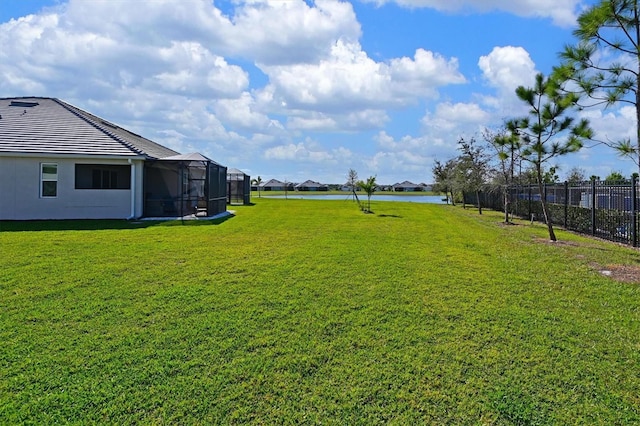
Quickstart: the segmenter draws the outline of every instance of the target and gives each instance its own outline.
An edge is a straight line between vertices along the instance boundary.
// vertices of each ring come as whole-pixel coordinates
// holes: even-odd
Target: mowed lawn
[[[373,214],[363,214],[352,201],[281,200],[254,198],[255,205],[235,207],[236,216],[224,221],[129,223],[116,221],[0,223],[0,424],[36,423],[163,424],[507,424],[640,424],[640,284],[617,281],[599,272],[617,265],[640,266],[639,251],[559,231],[560,244],[547,243],[543,226],[524,222],[504,227],[500,214],[429,204],[372,202]]]

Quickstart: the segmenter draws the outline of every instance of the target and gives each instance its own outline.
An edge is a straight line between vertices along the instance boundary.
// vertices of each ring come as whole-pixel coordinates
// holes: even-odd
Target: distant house
[[[419,185],[422,189],[422,191],[432,191],[433,185],[424,183],[420,183]]]
[[[293,190],[294,188],[292,183],[285,183],[280,181],[276,179],[270,179],[269,181],[265,182],[260,185],[262,191],[284,191],[286,184],[287,190]]]
[[[405,181],[401,183],[397,183],[393,185],[392,186],[393,191],[398,192],[416,192],[421,191],[423,190],[421,186],[413,183],[409,181]]]
[[[328,191],[328,185],[317,182],[310,180],[305,181],[305,182],[295,185],[294,189],[297,191]]]
[[[197,153],[183,155],[105,120],[55,98],[30,97],[26,98],[0,98],[0,220],[75,219],[129,219],[147,216],[178,216],[199,212],[204,215],[215,215],[226,211],[226,168]]]
[[[355,189],[355,191],[360,191],[361,189],[357,184],[352,188],[351,184],[347,183],[340,185],[338,189],[341,191],[350,192],[352,192],[353,189]]]

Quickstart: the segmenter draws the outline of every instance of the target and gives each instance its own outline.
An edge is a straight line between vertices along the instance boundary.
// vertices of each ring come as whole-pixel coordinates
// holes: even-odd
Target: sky
[[[182,153],[198,152],[225,166],[241,169],[250,176],[292,182],[344,183],[351,168],[363,179],[373,175],[381,185],[399,182],[433,183],[432,169],[435,159],[443,162],[458,155],[457,143],[460,138],[481,140],[483,128],[497,130],[506,119],[527,115],[527,107],[515,97],[516,86],[532,86],[537,72],[548,74],[557,63],[564,45],[573,43],[577,15],[595,0],[393,0],[315,1],[287,0],[0,0],[0,97],[40,96],[60,99]],[[627,176],[638,169],[631,160],[619,158],[609,147],[587,142],[585,149],[552,162],[562,180],[575,167],[603,178],[615,171]],[[598,140],[635,139],[635,112],[628,107],[582,110],[579,115],[589,118]]]

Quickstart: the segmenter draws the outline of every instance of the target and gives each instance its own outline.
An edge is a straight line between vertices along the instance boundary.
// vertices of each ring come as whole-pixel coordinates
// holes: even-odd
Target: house
[[[58,99],[41,97],[23,97],[19,98],[0,98],[0,220],[77,219],[126,219],[161,216],[179,216],[195,213],[212,216],[226,211],[226,168],[198,153],[181,154]]]
[[[358,186],[357,185],[353,187],[351,185],[347,184],[344,184],[339,186],[338,190],[345,192],[352,192],[353,190],[357,191],[361,191],[361,188]]]
[[[285,183],[280,181],[276,179],[270,179],[269,181],[265,182],[260,185],[262,191],[285,191],[285,185],[287,190],[293,190],[293,184],[289,183]]]
[[[305,181],[305,182],[295,185],[294,189],[297,191],[328,191],[328,185],[310,180]]]
[[[398,192],[413,192],[422,191],[422,187],[413,183],[409,181],[405,181],[403,182],[392,185],[393,191]]]

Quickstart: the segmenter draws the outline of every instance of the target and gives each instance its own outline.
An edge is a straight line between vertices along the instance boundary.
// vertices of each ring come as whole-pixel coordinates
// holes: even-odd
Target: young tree
[[[586,172],[582,169],[578,167],[573,167],[569,172],[566,178],[566,181],[570,183],[575,184],[583,182],[587,180],[586,176]]]
[[[251,183],[257,187],[259,199],[261,197],[260,193],[261,189],[260,185],[263,183],[262,179],[259,175],[257,178],[252,179]]]
[[[450,197],[451,199],[452,205],[455,205],[454,190],[457,168],[457,159],[450,159],[443,165],[439,160],[435,160],[432,171],[435,181],[433,191],[436,192],[444,193],[448,204]]]
[[[367,195],[368,199],[368,203],[367,212],[371,213],[370,204],[370,200],[376,189],[376,178],[375,176],[371,176],[365,181],[359,181],[358,184],[359,187],[364,190]]]
[[[578,18],[578,27],[573,34],[578,40],[577,44],[566,46],[561,54],[564,63],[553,71],[561,79],[567,79],[577,83],[576,91],[586,95],[593,100],[592,105],[601,105],[610,106],[617,103],[634,105],[636,117],[636,141],[635,145],[628,139],[612,142],[602,142],[614,148],[623,156],[629,157],[640,167],[640,26],[640,9],[637,0],[602,0],[585,10]]]
[[[535,167],[529,163],[525,169],[520,172],[517,179],[519,184],[526,185],[531,185],[537,182],[537,175]]]
[[[614,171],[615,172],[611,172],[605,179],[605,181],[614,182],[621,182],[626,180],[622,173]]]
[[[557,166],[552,166],[548,168],[550,169],[544,170],[543,168],[543,174],[542,179],[543,183],[548,184],[554,184],[559,182],[560,180],[559,176],[557,173]]]
[[[354,200],[357,200],[356,187],[357,189],[358,181],[358,176],[357,172],[353,169],[349,169],[347,177],[347,185],[351,190],[353,197],[354,195]]]
[[[508,129],[522,138],[523,144],[522,154],[524,159],[532,164],[535,170],[539,193],[543,195],[543,165],[553,158],[577,151],[583,146],[583,140],[592,138],[593,132],[589,126],[588,120],[583,119],[574,124],[574,118],[568,115],[570,108],[574,106],[579,96],[573,93],[563,93],[556,81],[545,77],[541,72],[536,77],[534,88],[526,88],[520,85],[516,90],[516,95],[530,107],[529,116],[507,122]],[[541,197],[541,201],[544,218],[548,228],[549,238],[553,241],[557,240],[554,232],[545,197]]]
[[[488,128],[483,133],[484,138],[495,150],[499,164],[498,170],[498,176],[501,181],[505,218],[504,222],[509,224],[509,216],[511,201],[510,193],[509,189],[514,182],[516,161],[520,158],[521,141],[518,134],[507,132],[505,128],[496,133],[491,132]]]
[[[482,215],[482,205],[480,195],[483,186],[486,182],[491,170],[490,163],[490,157],[484,146],[480,145],[473,137],[467,141],[462,136],[458,142],[458,149],[462,152],[458,158],[458,162],[460,175],[464,189],[475,193],[478,205],[478,212]]]

